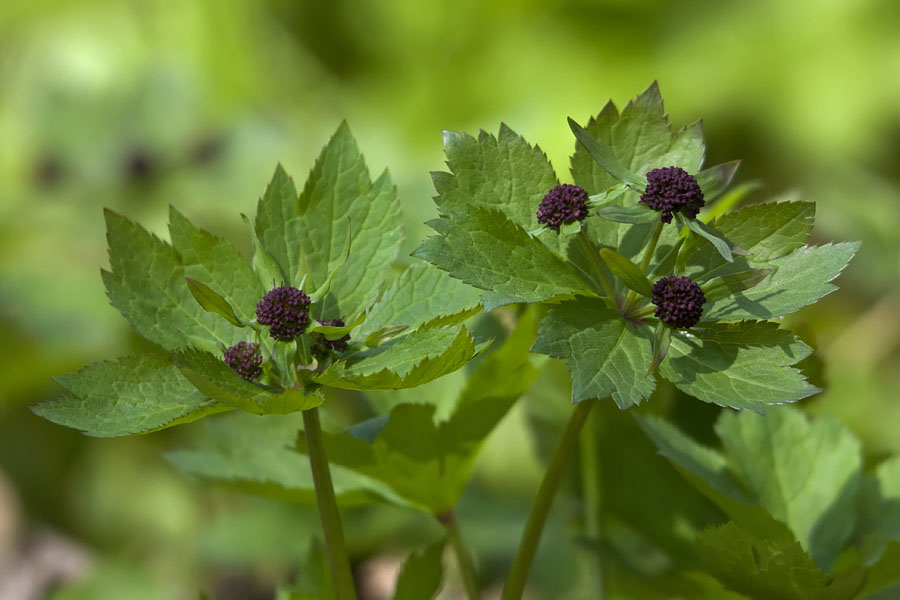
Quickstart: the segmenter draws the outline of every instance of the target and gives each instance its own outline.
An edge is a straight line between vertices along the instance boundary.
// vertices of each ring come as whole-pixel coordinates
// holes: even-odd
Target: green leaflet
[[[232,326],[220,317],[206,312],[192,296],[184,280],[185,272],[179,255],[172,247],[133,222],[107,209],[105,213],[111,270],[101,272],[110,301],[122,314],[139,334],[167,349],[188,344],[191,338],[195,337],[231,346],[242,338],[241,330]]]
[[[299,210],[298,193],[292,178],[286,173],[282,166],[278,164],[271,180],[258,202],[254,229],[263,248],[274,258],[287,278],[286,284],[298,285],[307,270],[301,262],[299,227],[297,221]],[[315,283],[321,284],[322,280]]]
[[[444,131],[444,144],[450,173],[434,173],[434,182],[439,195],[434,199],[442,214],[449,214],[463,211],[467,205],[472,204],[485,208],[501,209],[507,217],[530,232],[539,226],[536,215],[537,208],[544,195],[559,182],[546,156],[539,147],[530,145],[503,123],[497,137],[482,131],[477,139],[466,134]]]
[[[404,336],[392,343],[387,343],[377,348],[354,355],[347,360],[334,363],[323,372],[312,379],[318,383],[338,388],[363,390],[372,389],[401,389],[420,385],[454,371],[466,364],[481,348],[464,327],[426,330]]]
[[[438,319],[445,325],[452,325],[457,318],[462,319],[479,309],[481,291],[450,277],[447,273],[424,263],[415,263],[407,268],[368,310],[366,320],[353,334],[353,339],[361,339],[385,327],[406,325],[411,332]]]
[[[207,481],[219,483],[244,492],[285,501],[311,505],[315,503],[315,493],[308,459],[294,451],[293,447],[298,430],[302,429],[302,418],[300,414],[259,417],[245,413],[235,412],[224,418],[205,421],[202,435],[191,449],[184,449],[168,453],[167,457],[181,471]],[[341,505],[354,505],[389,501],[395,503],[404,503],[387,486],[336,465],[331,465],[331,474],[337,498]]]
[[[443,567],[442,560],[445,541],[439,540],[423,549],[411,553],[406,560],[398,577],[394,600],[430,600],[437,594],[441,587],[443,576]]]
[[[603,248],[599,250],[599,256],[612,273],[630,289],[649,298],[652,294],[652,285],[643,273],[639,267],[623,256],[611,249],[607,248]]]
[[[165,360],[152,355],[145,355],[137,357],[126,357],[118,360],[93,363],[77,372],[55,379],[67,392],[60,398],[31,407],[34,413],[55,423],[80,430],[89,435],[99,437],[112,437],[143,433],[198,419],[209,414],[231,409],[206,397],[181,376],[177,368]]]
[[[172,354],[172,359],[184,376],[198,389],[206,395],[225,405],[255,414],[285,414],[308,409],[320,405],[324,399],[321,392],[277,388],[253,383],[245,380],[239,376],[218,357],[208,352],[192,348],[175,350]]]
[[[551,300],[590,290],[590,284],[580,276],[578,272],[525,230],[498,211],[469,206],[449,218],[436,219],[429,223],[440,235],[426,239],[413,255],[428,261],[466,283],[487,291],[482,294],[485,310],[516,302],[538,302]]]
[[[601,300],[586,299],[565,302],[552,308],[543,322],[532,351],[565,359],[571,373],[573,401],[611,396],[618,406],[623,409],[649,398],[655,387],[655,379],[647,375],[653,356],[650,329],[625,323],[617,311],[608,308]]]
[[[245,323],[255,318],[255,308],[257,303],[265,293],[256,275],[248,262],[229,242],[210,233],[196,227],[173,207],[170,206],[169,229],[173,247],[181,257],[185,275],[197,280],[222,295],[231,304],[237,317]]]
[[[769,261],[766,265],[776,268],[771,275],[751,289],[709,304],[704,309],[703,320],[732,321],[746,319],[773,319],[796,311],[838,288],[829,282],[837,277],[859,248],[859,242],[846,242],[812,247],[802,247],[785,256]]]
[[[299,246],[300,265],[316,286],[324,285],[333,271],[337,270],[318,317],[327,319],[355,315],[365,309],[376,295],[399,251],[401,236],[400,204],[387,171],[372,182],[356,143],[346,123],[342,123],[319,156],[300,194],[297,205],[299,212],[291,221],[294,238]],[[346,263],[344,251],[350,235],[350,255]]]
[[[534,335],[534,318],[527,312],[515,330],[501,347],[487,355],[469,379],[449,419],[438,423],[434,422],[435,405],[429,404],[400,404],[392,409],[389,416],[376,418],[357,425],[346,432],[325,435],[326,453],[331,461],[385,483],[408,502],[428,512],[440,514],[454,507],[465,489],[477,453],[485,439],[514,403],[530,386],[537,374],[529,362],[528,348]],[[298,439],[298,448],[304,452],[305,441],[302,437]]]
[[[202,308],[208,312],[220,315],[233,325],[237,327],[243,327],[246,325],[237,318],[231,305],[219,294],[204,284],[187,276],[185,280],[192,295]]]
[[[801,372],[790,367],[810,354],[812,350],[787,331],[778,329],[778,323],[745,321],[732,324],[704,323],[685,332],[673,333],[668,355],[659,367],[659,372],[683,391],[703,401],[729,407],[763,412],[766,405],[795,401],[821,391],[807,382]]]
[[[696,174],[696,178],[704,195],[704,200],[708,204],[720,196],[727,189],[735,175],[740,165],[740,161],[734,161],[714,166],[704,170]]]
[[[754,261],[767,261],[782,257],[803,246],[813,225],[816,204],[809,202],[783,202],[750,205],[728,213],[717,219],[714,224],[716,230],[736,245],[748,251]],[[687,243],[694,247],[685,250],[688,255],[686,274],[690,275],[707,272],[721,265],[725,262],[715,249],[699,240],[692,240]]]
[[[774,517],[790,528],[792,539],[797,539],[819,567],[826,570],[843,563],[839,559],[854,530],[862,466],[859,444],[852,435],[835,421],[825,418],[811,422],[797,409],[786,406],[768,409],[765,417],[748,412],[723,412],[715,429],[728,451],[724,454],[701,446],[661,419],[654,417],[641,417],[641,425],[659,447],[661,453],[686,472],[690,481],[728,513],[738,525],[762,539],[786,537],[768,522]],[[762,515],[760,507],[765,509],[771,516]]]

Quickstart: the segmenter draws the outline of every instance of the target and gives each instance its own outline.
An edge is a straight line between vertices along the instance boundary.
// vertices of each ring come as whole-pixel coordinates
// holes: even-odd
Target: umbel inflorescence
[[[260,351],[258,343],[253,343],[242,341],[227,349],[224,354],[223,362],[245,380],[251,381],[259,377],[262,373],[262,364],[263,360]]]
[[[543,198],[537,210],[537,221],[555,231],[559,231],[561,225],[583,220],[588,214],[587,202],[588,198],[587,192],[579,186],[568,184],[562,184],[551,189]]]
[[[272,290],[258,302],[256,309],[257,321],[262,324],[268,326],[271,337],[279,341],[289,341],[301,335],[306,329],[310,319],[309,315],[310,297],[301,290],[290,286],[281,286]]]
[[[674,166],[669,166],[651,170],[646,174],[647,184],[645,191],[641,196],[640,201],[652,209],[661,212],[661,221],[671,224],[673,213],[678,212],[691,219],[696,218],[704,204],[704,195],[695,177],[680,167]]]
[[[692,327],[698,323],[702,315],[706,298],[700,286],[688,277],[671,275],[659,279],[652,288],[652,302],[655,306],[654,315],[664,323],[674,329],[684,329]]]

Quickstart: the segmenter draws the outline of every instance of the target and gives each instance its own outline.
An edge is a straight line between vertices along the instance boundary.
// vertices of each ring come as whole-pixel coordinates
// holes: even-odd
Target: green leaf
[[[67,392],[60,398],[31,407],[34,413],[58,424],[77,429],[93,437],[113,437],[143,433],[195,420],[210,414],[231,409],[206,397],[187,381],[171,363],[150,354],[138,357],[126,357],[118,360],[92,363],[78,372],[55,379]]]
[[[354,334],[354,339],[362,339],[386,327],[405,326],[413,331],[438,321],[443,325],[453,325],[456,319],[463,319],[479,309],[481,291],[450,277],[447,273],[424,263],[417,263],[408,267],[400,276],[381,296],[368,311],[366,320]]]
[[[201,435],[193,441],[193,447],[167,453],[167,458],[181,471],[205,481],[218,483],[243,492],[289,502],[312,505],[316,502],[313,480],[308,458],[296,452],[294,448],[298,430],[302,429],[301,414],[262,416],[236,412],[224,417],[205,421]],[[386,502],[405,504],[387,486],[332,463],[330,470],[336,496],[342,506]]]
[[[599,252],[600,257],[612,273],[624,283],[629,288],[649,298],[652,294],[652,285],[640,268],[628,259],[609,248],[601,248]]]
[[[370,389],[401,389],[420,385],[454,371],[465,365],[478,351],[475,341],[464,327],[432,329],[410,334],[383,346],[351,356],[346,360],[334,363],[312,379],[320,384],[347,389],[365,390]]]
[[[237,317],[227,300],[204,284],[189,277],[185,277],[187,285],[191,293],[204,310],[222,316],[233,325],[240,327],[246,326]]]
[[[701,285],[707,303],[713,302],[725,297],[751,288],[757,285],[772,273],[772,268],[765,269],[751,269],[711,279]]]
[[[859,597],[886,600],[892,596],[870,596],[879,592],[897,592],[897,584],[900,580],[900,543],[892,542],[887,547],[879,560],[870,567],[864,588],[860,592]]]
[[[532,146],[503,123],[496,137],[483,131],[475,138],[465,134],[447,131],[443,132],[445,152],[451,173],[434,173],[433,178],[438,194],[435,201],[442,214],[447,215],[465,211],[466,206],[473,205],[488,209],[499,209],[511,220],[530,232],[538,227],[536,212],[541,199],[559,182],[544,152],[538,146]]]
[[[401,326],[390,326],[379,329],[367,336],[364,341],[364,345],[370,348],[375,348],[381,345],[385,342],[395,337],[408,329],[408,326],[403,325]]]
[[[111,271],[103,271],[102,275],[109,299],[140,335],[168,349],[188,343],[191,335],[228,346],[232,345],[241,338],[241,332],[225,321],[208,313],[197,304],[184,282],[185,272],[179,255],[172,247],[133,222],[111,211],[105,211]]]
[[[719,300],[705,307],[703,320],[773,319],[796,311],[803,307],[816,301],[837,288],[829,282],[838,276],[859,248],[859,242],[845,242],[813,247],[803,247],[783,257],[772,260],[766,264],[776,269],[771,275],[751,289]]]
[[[724,259],[729,263],[734,261],[733,253],[744,254],[745,252],[739,249],[721,234],[709,226],[699,220],[685,217],[677,212],[675,216],[679,225],[688,227],[692,232],[709,241],[720,255]]]
[[[575,402],[590,398],[603,398],[611,396],[618,406],[623,409],[649,398],[655,387],[655,379],[646,375],[653,360],[650,329],[624,322],[618,311],[607,308],[603,301],[592,299],[580,299],[565,302],[551,309],[544,320],[532,351],[566,360],[572,379],[572,397]]]
[[[242,214],[242,218],[248,230],[254,249],[254,254],[252,260],[252,267],[264,289],[269,290],[282,285],[293,283],[292,279],[288,275],[274,257],[265,248],[259,238],[250,220],[246,215]]]
[[[733,161],[711,167],[697,173],[696,178],[699,185],[703,193],[705,202],[710,203],[720,196],[728,187],[733,179],[742,161]]]
[[[643,204],[628,206],[616,206],[612,205],[600,207],[593,212],[604,219],[615,222],[633,224],[643,224],[650,223],[659,218],[659,214]]]
[[[855,529],[857,498],[861,479],[862,461],[860,444],[848,430],[831,418],[821,418],[812,423],[798,410],[788,407],[768,410],[766,417],[750,414],[722,413],[715,430],[730,455],[737,471],[760,503],[777,519],[787,524],[800,542],[820,568],[830,569]]]
[[[176,349],[172,354],[172,360],[191,383],[206,395],[226,405],[255,414],[285,414],[308,409],[320,405],[323,401],[322,395],[312,390],[286,389],[249,382],[239,376],[218,357],[208,352],[192,348]]]
[[[590,289],[590,284],[581,277],[575,269],[562,260],[543,244],[498,211],[469,206],[453,216],[452,220],[448,218],[437,219],[429,223],[440,235],[426,239],[413,254],[448,272],[453,277],[485,290],[482,297],[486,311],[507,304],[521,302],[539,302],[553,300]]]
[[[820,391],[806,381],[801,372],[790,366],[808,357],[812,350],[785,330],[780,330],[777,323],[750,321],[728,324],[705,323],[688,331],[674,332],[667,357],[660,366],[659,373],[686,393],[704,401],[728,407],[764,412],[766,405],[797,401]]]
[[[279,283],[284,282],[291,285],[298,285],[306,271],[300,260],[299,246],[301,242],[296,221],[299,210],[298,193],[292,178],[286,173],[282,166],[278,164],[271,180],[258,202],[255,220],[254,235],[259,241],[259,248],[272,257],[282,273],[282,278],[275,281]],[[268,278],[264,280],[267,290],[273,281]]]
[[[603,144],[594,137],[584,128],[569,117],[568,123],[577,140],[598,164],[608,173],[620,181],[641,185],[644,183],[643,178],[631,171],[617,159],[612,150]]]
[[[319,156],[299,196],[296,215],[291,218],[292,237],[299,245],[300,264],[316,286],[322,286],[336,269],[328,295],[323,299],[320,318],[327,319],[357,314],[365,310],[376,295],[398,253],[402,241],[400,207],[395,188],[386,171],[373,182],[364,161],[346,123],[342,123]],[[346,264],[344,252],[349,238],[352,250]]]
[[[326,339],[331,340],[339,339],[351,333],[365,322],[366,318],[366,313],[361,313],[351,322],[343,326],[337,326],[323,325],[315,321],[306,328],[306,333],[317,333],[323,335]]]
[[[441,587],[443,576],[443,567],[442,560],[445,541],[441,540],[409,555],[403,566],[398,578],[394,600],[429,600],[435,597]]]
[[[255,318],[255,306],[265,292],[251,266],[232,244],[226,240],[194,226],[191,222],[174,208],[170,206],[169,217],[169,231],[173,246],[180,256],[185,275],[214,289],[233,307],[233,312],[240,321],[246,323]]]

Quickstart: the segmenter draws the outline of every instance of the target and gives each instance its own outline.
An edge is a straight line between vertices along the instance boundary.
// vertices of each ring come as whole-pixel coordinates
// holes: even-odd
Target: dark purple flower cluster
[[[671,223],[673,213],[679,211],[688,218],[695,218],[705,203],[703,194],[696,178],[679,167],[671,166],[651,170],[646,175],[648,182],[645,192],[641,196],[641,201],[654,210],[661,211],[661,220],[665,223]]]
[[[224,355],[224,363],[228,366],[244,379],[250,381],[254,380],[262,374],[262,356],[259,349],[259,344],[242,341],[227,349]]]
[[[309,311],[310,299],[302,290],[289,286],[282,286],[272,290],[257,303],[256,312],[258,322],[269,326],[271,338],[281,341],[290,341],[304,332],[309,322]]]
[[[350,336],[349,334],[334,340],[329,340],[323,335],[318,336],[318,338],[311,346],[311,351],[314,356],[318,358],[324,358],[328,356],[330,352],[345,352],[348,348],[348,343]],[[322,325],[336,327],[344,327],[345,323],[340,317],[335,319],[323,321],[317,321]]]
[[[588,193],[578,185],[562,184],[551,189],[543,198],[537,211],[538,222],[545,225],[549,228],[559,232],[560,224],[567,224],[582,220],[588,216],[588,209],[586,203],[588,199]]]
[[[654,315],[668,326],[677,329],[684,329],[694,326],[699,320],[703,311],[703,305],[706,301],[705,295],[699,285],[688,277],[668,276],[657,281],[652,288],[652,302],[656,306]]]

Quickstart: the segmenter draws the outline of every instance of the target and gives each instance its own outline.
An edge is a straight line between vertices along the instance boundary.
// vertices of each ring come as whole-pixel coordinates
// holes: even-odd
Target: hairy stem
[[[580,248],[590,263],[602,287],[604,294],[618,304],[612,285],[606,273],[605,267],[600,259],[598,251],[586,235],[583,227],[576,235]]]
[[[443,515],[438,516],[438,520],[442,523],[446,530],[450,544],[456,556],[460,575],[469,600],[481,600],[480,591],[477,582],[475,569],[470,555],[462,539],[456,522],[454,513],[451,511]]]
[[[314,408],[303,411],[304,429],[315,489],[318,510],[323,529],[327,554],[337,599],[342,600],[356,600],[356,591],[342,529],[327,458],[325,454],[318,408]]]
[[[601,478],[597,439],[598,427],[597,413],[593,412],[588,418],[580,437],[581,478],[583,490],[583,496],[585,528],[585,534],[595,542],[599,542],[601,538],[600,516],[602,507]],[[592,558],[591,573],[594,591],[593,599],[602,600],[605,596],[602,558],[599,552],[591,552]]]
[[[524,591],[526,580],[554,497],[560,484],[563,473],[576,444],[580,432],[597,399],[588,399],[577,404],[574,409],[564,432],[550,460],[541,483],[524,531],[508,578],[502,594],[502,600],[520,600]]]

